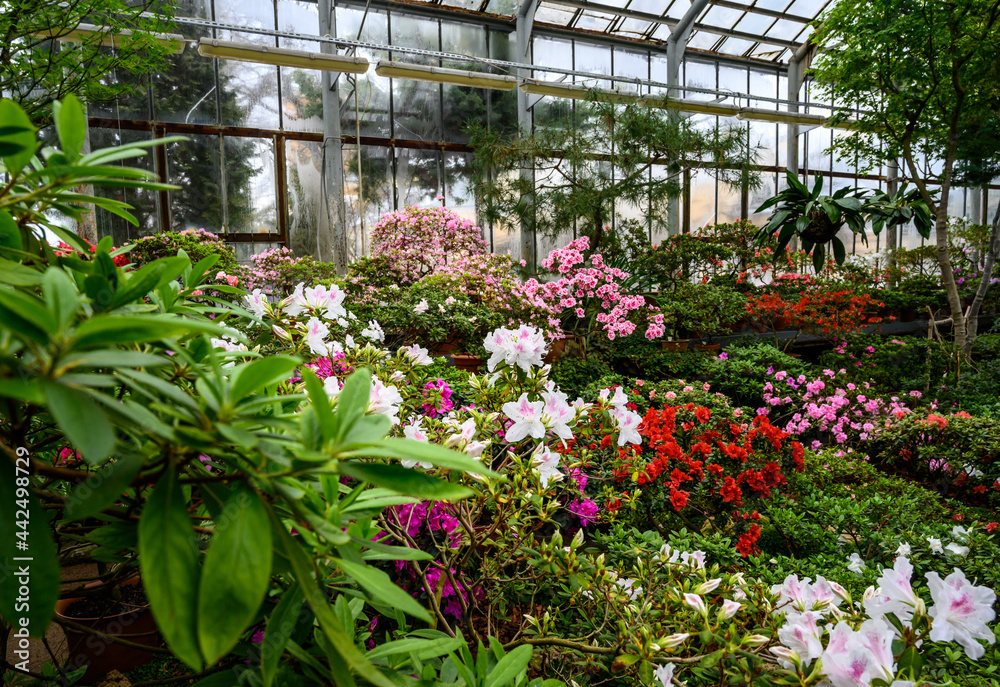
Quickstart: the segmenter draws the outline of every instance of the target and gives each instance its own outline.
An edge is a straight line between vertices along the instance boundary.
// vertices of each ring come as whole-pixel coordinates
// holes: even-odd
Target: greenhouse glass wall
[[[178,29],[189,41],[184,51],[172,57],[172,67],[139,83],[132,98],[90,108],[92,147],[181,133],[190,140],[157,149],[157,157],[147,162],[165,179],[182,187],[172,192],[139,192],[124,198],[138,208],[138,228],[104,212],[98,218],[100,231],[120,243],[167,229],[206,228],[233,242],[241,259],[267,248],[285,244],[299,254],[315,254],[331,200],[340,200],[330,183],[339,184],[351,255],[366,254],[370,229],[382,213],[407,206],[444,204],[475,220],[478,208],[470,190],[471,152],[466,125],[475,121],[515,134],[519,126],[518,92],[379,76],[373,67],[380,59],[439,66],[517,75],[513,64],[532,64],[531,77],[564,85],[626,88],[640,94],[663,94],[669,81],[667,47],[672,27],[691,10],[696,16],[672,96],[787,112],[793,99],[798,113],[829,115],[831,104],[816,98],[807,79],[796,98],[789,98],[787,64],[811,30],[808,24],[824,7],[822,0],[718,0],[693,11],[687,0],[605,0],[605,4],[568,0],[544,0],[537,4],[526,56],[519,56],[515,0],[334,0],[338,53],[365,57],[374,65],[365,74],[336,76],[343,169],[338,179],[325,162],[332,104],[324,105],[320,71],[204,57],[196,49],[200,38],[310,51],[320,50],[320,5],[306,0],[182,0],[177,5]],[[795,166],[801,175],[820,173],[831,191],[844,187],[888,188],[889,169],[857,174],[856,165],[825,152],[840,129],[725,117],[759,147],[757,161],[764,183],[755,191],[732,189],[697,168],[686,173],[673,231],[742,218],[762,222],[754,208],[781,188],[785,167]],[[493,250],[542,255],[574,233],[524,242],[517,227],[484,226]],[[1000,183],[985,189],[954,189],[949,212],[976,221],[991,215],[1000,197]],[[547,113],[577,107],[578,101],[551,96],[527,96],[521,126],[544,127]],[[912,228],[902,227],[901,246],[917,247],[922,239]],[[637,212],[634,208],[619,207],[613,222]],[[876,241],[864,248],[850,243],[855,252],[880,248]],[[711,124],[716,116],[694,114]]]

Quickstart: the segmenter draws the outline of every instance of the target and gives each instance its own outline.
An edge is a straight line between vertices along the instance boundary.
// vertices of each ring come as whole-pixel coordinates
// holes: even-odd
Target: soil
[[[148,607],[149,603],[143,588],[137,584],[119,586],[121,592],[120,599],[116,600],[105,596],[85,597],[69,605],[64,613],[66,617],[77,619],[109,617]]]

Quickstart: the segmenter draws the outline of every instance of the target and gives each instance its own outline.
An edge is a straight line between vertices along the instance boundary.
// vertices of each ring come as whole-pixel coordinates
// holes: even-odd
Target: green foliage
[[[148,0],[136,3],[123,0],[86,0],[65,5],[54,4],[45,0],[18,0],[8,4],[0,15],[0,32],[5,41],[0,61],[0,92],[16,101],[34,123],[47,122],[52,103],[74,96],[90,103],[98,103],[129,95],[135,87],[134,78],[165,69],[167,63],[166,56],[177,46],[170,41],[161,42],[154,35],[172,30],[173,6]],[[103,45],[104,34],[114,35],[116,50],[108,50]],[[96,26],[97,33],[77,32],[81,24]],[[119,75],[118,80],[106,78],[111,74]],[[63,39],[55,49],[55,39]]]
[[[768,373],[768,369],[775,371],[784,370],[791,376],[796,377],[811,372],[808,364],[785,353],[767,341],[757,340],[752,337],[725,348],[725,359],[720,356],[711,358],[707,363],[707,376],[713,388],[732,399],[735,405],[757,408],[763,405],[763,386],[773,379]]]
[[[4,269],[0,277],[0,394],[5,400],[5,422],[0,425],[0,449],[10,471],[22,457],[24,482],[1,480],[0,553],[8,570],[23,536],[29,536],[32,556],[30,632],[42,636],[57,600],[60,575],[54,542],[71,540],[96,561],[115,564],[115,573],[101,580],[101,591],[109,592],[137,567],[156,622],[171,651],[195,671],[226,660],[254,623],[264,620],[282,655],[287,651],[304,660],[315,683],[354,685],[354,675],[370,684],[391,687],[401,676],[423,671],[423,664],[413,657],[433,642],[417,635],[411,653],[389,667],[376,667],[359,647],[345,593],[356,606],[392,607],[426,621],[428,613],[375,566],[388,549],[369,534],[371,520],[387,503],[410,503],[413,496],[451,501],[471,494],[459,481],[464,471],[492,475],[481,463],[438,445],[384,437],[391,424],[385,416],[368,414],[371,379],[366,369],[349,376],[335,403],[310,370],[297,387],[289,379],[301,361],[289,356],[260,357],[255,351],[224,352],[213,337],[243,338],[227,324],[243,313],[221,301],[195,295],[218,258],[212,254],[193,265],[184,251],[126,273],[109,257],[110,237],[92,251],[72,234],[61,232],[71,247],[56,253],[41,239],[42,209],[68,207],[83,199],[72,190],[81,178],[103,183],[135,179],[135,187],[156,186],[128,168],[96,168],[92,161],[134,154],[136,146],[71,159],[82,119],[65,115],[75,104],[68,98],[55,116],[68,151],[52,150],[26,168],[14,158],[25,150],[17,126],[0,135],[0,148],[13,181],[0,192],[0,208],[18,218],[18,246],[0,246]],[[289,636],[265,619],[276,608],[263,602],[275,576],[300,593],[319,624],[315,634]],[[495,686],[523,680],[525,650],[497,659]],[[16,625],[23,612],[14,608],[16,578],[7,574],[1,582],[0,618]],[[446,479],[403,468],[397,462],[410,456],[450,471]],[[21,177],[52,180],[29,194]],[[22,528],[16,509],[26,510],[32,518]],[[291,613],[298,602],[293,594],[281,613]],[[101,507],[97,518],[94,505],[75,503],[93,497]],[[283,685],[293,679],[285,660]],[[273,682],[275,663],[270,662],[266,682]],[[72,536],[61,525],[74,519]]]
[[[190,229],[178,232],[164,232],[143,238],[136,242],[128,254],[136,267],[141,267],[160,258],[176,256],[182,249],[194,264],[212,255],[216,258],[213,270],[222,271],[229,275],[238,275],[240,271],[233,248],[216,235],[201,229]]]
[[[937,342],[925,338],[909,336],[896,337],[856,334],[841,342],[836,349],[825,351],[820,355],[819,363],[822,367],[835,370],[845,369],[848,376],[844,379],[859,384],[870,381],[879,392],[904,394],[911,391],[925,392],[938,386],[948,375],[951,362],[949,352]],[[919,402],[911,397],[906,403],[911,406]]]
[[[576,225],[580,234],[590,236],[592,249],[602,250],[616,203],[643,209],[642,227],[658,228],[665,224],[667,201],[680,195],[680,170],[675,170],[665,179],[649,173],[659,160],[691,160],[712,159],[715,163],[708,171],[732,186],[754,188],[760,183],[752,166],[754,153],[742,128],[715,128],[705,131],[668,110],[643,105],[602,102],[596,98],[586,102],[578,102],[572,111],[530,134],[511,139],[492,128],[473,127],[471,142],[475,152],[473,188],[485,221],[527,225],[540,236],[554,236]],[[530,175],[523,177],[518,173],[525,163],[534,167],[539,183]],[[598,162],[593,158],[597,153],[607,157]]]
[[[611,373],[611,367],[602,356],[591,354],[586,360],[570,355],[565,355],[557,360],[552,367],[551,376],[556,385],[572,398],[581,397],[596,378],[604,378]]]

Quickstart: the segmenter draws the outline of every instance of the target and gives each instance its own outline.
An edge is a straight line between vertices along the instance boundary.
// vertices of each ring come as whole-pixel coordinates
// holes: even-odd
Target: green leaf
[[[7,284],[13,286],[35,286],[41,283],[42,275],[37,271],[16,262],[0,258],[0,283]],[[0,221],[5,214],[0,213]]]
[[[0,397],[16,398],[16,399],[40,405],[44,404],[44,396],[38,382],[34,380],[15,378],[0,379]]]
[[[278,544],[289,563],[296,579],[302,587],[307,602],[313,610],[322,631],[335,649],[352,669],[362,677],[378,687],[395,687],[394,683],[374,667],[359,650],[336,618],[326,596],[320,588],[314,576],[314,565],[272,512],[271,518]]]
[[[13,628],[23,628],[22,622],[27,622],[27,631],[31,636],[42,637],[49,626],[59,594],[60,570],[55,547],[44,512],[30,488],[27,466],[27,450],[17,448],[18,464],[23,471],[15,470],[15,465],[5,460],[2,464],[6,474],[0,479],[0,571],[0,616]],[[28,594],[22,594],[22,587],[27,587]]]
[[[278,604],[268,618],[264,636],[261,646],[261,674],[265,687],[271,687],[286,645],[300,621],[304,597],[300,586],[296,583],[287,590]]]
[[[75,449],[79,451],[87,462],[97,466],[109,457],[116,443],[116,436],[111,423],[102,409],[84,392],[55,381],[45,380],[44,386],[48,409],[59,426]]]
[[[377,646],[365,655],[372,660],[389,656],[414,654],[418,659],[423,660],[445,655],[457,649],[464,644],[464,639],[459,637],[453,638],[448,637],[431,640],[415,638],[409,638],[392,641]]]
[[[338,431],[334,439],[341,442],[360,417],[364,416],[367,410],[371,388],[371,376],[368,368],[363,368],[354,372],[345,380],[343,388],[337,397],[336,417]]]
[[[342,559],[335,559],[336,563],[372,597],[377,601],[398,609],[430,624],[431,618],[428,612],[414,598],[397,586],[385,572],[376,568]]]
[[[842,265],[844,263],[846,256],[846,249],[842,241],[837,237],[833,237],[832,243],[835,259],[838,265]]]
[[[95,317],[80,324],[75,331],[75,347],[86,348],[149,342],[180,336],[189,333],[201,332],[213,334],[219,334],[221,330],[218,326],[174,315],[150,315],[137,314],[126,316],[104,315]]]
[[[62,151],[72,163],[79,158],[83,147],[87,126],[84,110],[79,100],[69,93],[63,100],[54,117],[56,127],[61,143]]]
[[[298,359],[290,356],[282,356],[278,355],[259,359],[246,363],[237,366],[230,377],[232,381],[231,398],[235,404],[262,389],[287,379],[290,373],[302,362]]]
[[[19,251],[23,249],[23,241],[21,231],[16,221],[5,211],[0,211],[0,248],[8,248]],[[16,266],[22,270],[26,268],[17,263],[5,260],[2,261]],[[12,283],[4,278],[4,283]],[[30,270],[32,273],[37,274],[34,270]]]
[[[196,622],[199,584],[198,545],[187,511],[185,498],[175,470],[168,465],[166,472],[153,490],[141,515],[139,526],[139,562],[144,585],[154,617],[163,636],[173,653],[192,669],[201,670],[203,663],[198,646]]]
[[[401,494],[415,496],[425,499],[446,501],[457,500],[471,496],[473,492],[468,488],[436,478],[424,473],[400,466],[372,463],[344,462],[340,463],[339,468],[341,473],[368,483],[388,488]]]
[[[823,244],[817,244],[814,248],[812,254],[812,259],[814,270],[818,273],[822,270],[825,264],[825,249]]]
[[[210,546],[205,556],[198,594],[198,612],[197,619],[199,644],[206,663],[212,665],[231,650],[253,620],[266,594],[271,568],[273,548],[268,516],[256,491],[241,486],[235,488],[224,506],[221,517],[217,518]]]
[[[532,647],[528,645],[523,645],[506,654],[496,665],[487,678],[486,687],[502,687],[513,682],[526,670],[532,655]]]
[[[390,438],[372,442],[359,449],[344,453],[345,457],[380,457],[411,460],[430,463],[438,467],[447,468],[496,478],[498,475],[485,467],[483,463],[460,453],[432,443],[399,438]]]
[[[35,296],[18,291],[8,290],[0,290],[0,310],[6,310],[48,334],[53,334],[57,329],[56,321],[52,314],[47,307],[45,302]]]
[[[54,315],[60,329],[65,329],[72,320],[80,306],[80,299],[75,285],[65,270],[58,267],[51,267],[43,274],[42,289],[46,304]]]
[[[312,418],[318,425],[323,442],[330,441],[334,436],[337,421],[331,407],[329,396],[325,390],[323,385],[309,367],[303,367],[302,376],[311,404],[310,408],[313,412]],[[311,418],[309,412],[302,412],[303,433],[307,432],[306,426]]]
[[[141,454],[134,454],[106,464],[99,471],[92,473],[83,481],[76,485],[65,502],[65,522],[80,520],[96,515],[119,499],[143,466],[144,458]]]
[[[0,139],[0,144],[4,144],[4,149],[0,151],[7,173],[17,176],[34,155],[37,145],[35,134],[35,129],[27,115],[16,103],[8,99],[0,99],[0,122],[4,123],[5,127],[12,127]],[[15,132],[14,127],[20,128]]]

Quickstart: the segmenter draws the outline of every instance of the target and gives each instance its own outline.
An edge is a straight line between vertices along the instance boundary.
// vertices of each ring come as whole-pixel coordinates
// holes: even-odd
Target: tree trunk
[[[978,317],[982,303],[991,281],[994,265],[1000,249],[1000,204],[998,204],[992,223],[991,239],[984,263],[984,270],[968,315],[968,329],[967,340],[963,352],[966,357],[970,356],[973,343],[977,335],[978,323]]]
[[[98,241],[96,218],[96,211],[93,204],[83,205],[81,216],[77,221],[76,232],[78,236],[91,243],[96,245]],[[92,152],[91,147],[90,127],[88,123],[85,127],[85,132],[81,155],[87,155]],[[90,184],[84,184],[73,189],[77,193],[93,196],[95,192],[94,186]],[[85,123],[87,115],[87,110],[85,105]]]

